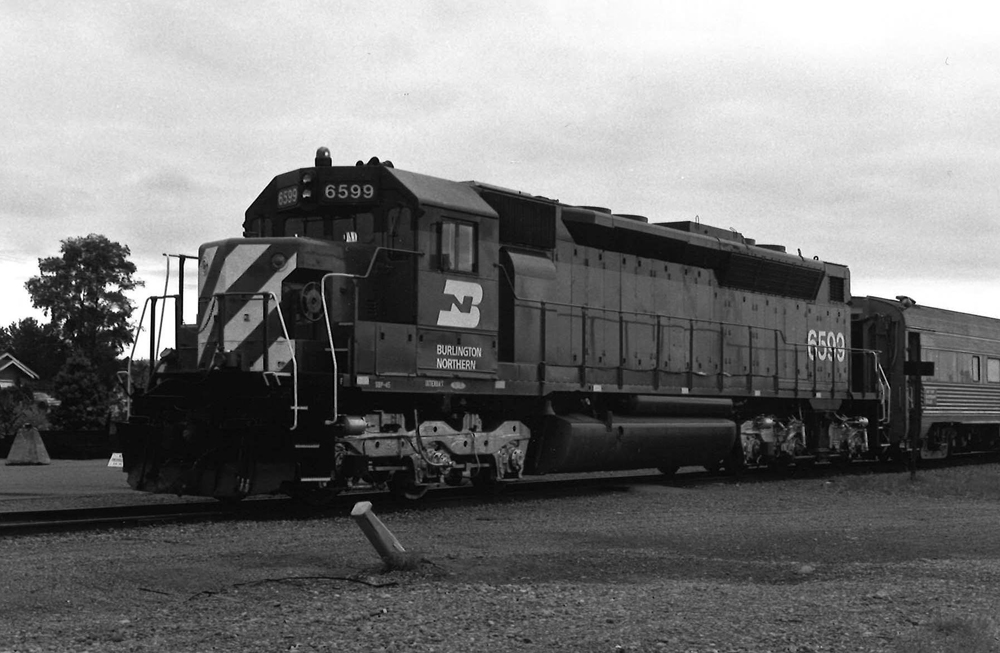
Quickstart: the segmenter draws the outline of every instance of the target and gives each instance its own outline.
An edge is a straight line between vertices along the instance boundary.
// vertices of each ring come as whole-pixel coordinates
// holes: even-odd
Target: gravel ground
[[[755,651],[901,651],[949,617],[980,618],[989,626],[1000,612],[1000,522],[995,501],[845,490],[842,481],[790,480],[677,488],[664,485],[623,485],[576,496],[539,500],[517,495],[455,508],[374,506],[377,514],[421,563],[415,570],[382,573],[377,555],[348,516],[302,521],[153,526],[117,532],[25,537],[0,541],[4,569],[0,579],[0,651]]]

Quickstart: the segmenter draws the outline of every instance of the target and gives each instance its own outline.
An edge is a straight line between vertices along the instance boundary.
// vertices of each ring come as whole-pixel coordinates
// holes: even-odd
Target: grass
[[[845,492],[872,492],[895,495],[912,495],[939,498],[958,498],[992,500],[1000,500],[1000,465],[996,464],[971,465],[942,469],[922,469],[918,471],[915,479],[911,479],[909,472],[844,477],[838,480],[839,490]]]
[[[894,648],[901,653],[997,653],[1000,649],[1000,632],[995,621],[986,617],[962,617],[950,616],[936,619],[895,642]]]

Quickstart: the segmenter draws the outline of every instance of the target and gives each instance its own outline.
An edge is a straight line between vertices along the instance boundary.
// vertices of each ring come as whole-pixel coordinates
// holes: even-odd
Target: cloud
[[[906,6],[904,11],[852,1],[825,8],[793,3],[518,2],[496,5],[455,2],[290,3],[3,4],[0,13],[5,59],[0,84],[15,91],[0,96],[0,134],[6,153],[0,164],[0,219],[13,226],[0,251],[25,252],[28,260],[57,253],[60,239],[97,231],[129,246],[151,286],[162,280],[163,252],[193,253],[200,242],[239,235],[245,209],[275,174],[311,164],[316,146],[330,146],[336,164],[387,157],[403,168],[458,180],[474,179],[580,204],[602,205],[662,221],[694,218],[852,266],[855,278],[914,280],[914,260],[927,278],[996,277],[995,209],[1000,203],[1000,120],[995,116],[1000,54],[989,36],[992,16],[969,13],[961,2],[934,9]]]

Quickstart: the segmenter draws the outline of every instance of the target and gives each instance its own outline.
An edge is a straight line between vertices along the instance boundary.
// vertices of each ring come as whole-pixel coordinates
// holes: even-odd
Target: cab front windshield
[[[352,242],[408,250],[413,248],[413,235],[412,212],[409,207],[402,205],[388,207],[379,207],[372,211],[355,212],[347,208],[332,210],[320,215],[292,216],[280,221],[273,236],[304,237],[341,242]]]

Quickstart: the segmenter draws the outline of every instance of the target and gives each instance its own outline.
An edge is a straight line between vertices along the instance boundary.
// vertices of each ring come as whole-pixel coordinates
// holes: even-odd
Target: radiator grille
[[[816,299],[824,274],[822,270],[794,265],[787,263],[736,253],[731,253],[727,262],[718,272],[719,283],[723,286],[764,293],[809,300]]]
[[[547,249],[555,248],[555,205],[529,199],[512,196],[490,191],[482,191],[482,197],[499,215],[499,236],[501,244],[516,245]]]

